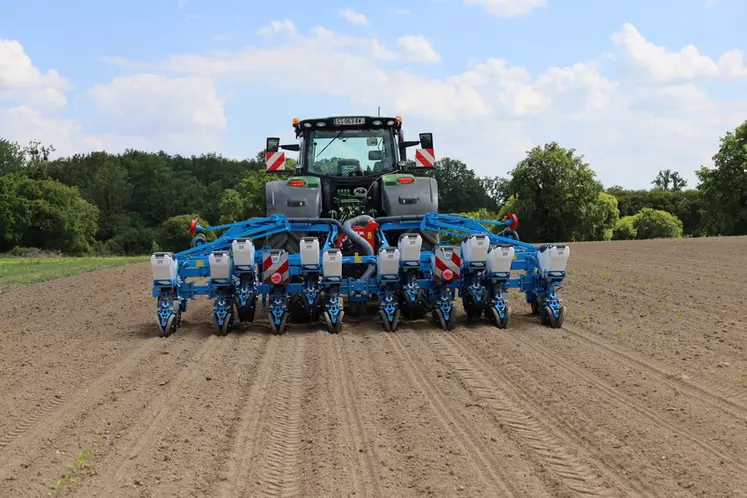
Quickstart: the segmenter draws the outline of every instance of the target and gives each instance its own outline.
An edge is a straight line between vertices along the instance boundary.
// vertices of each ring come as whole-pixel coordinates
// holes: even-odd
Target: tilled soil
[[[519,294],[511,294],[514,315],[507,331],[479,322],[469,324],[461,313],[457,330],[445,333],[426,320],[403,324],[397,333],[382,332],[375,318],[348,319],[342,334],[334,337],[318,326],[292,325],[285,336],[272,336],[266,323],[242,326],[224,338],[212,335],[207,299],[191,302],[178,334],[166,339],[156,338],[148,265],[114,268],[14,290],[0,295],[0,496],[317,496],[656,496],[747,496],[747,356],[743,348],[747,322],[743,309],[747,285],[747,238],[573,244],[569,274],[562,294],[570,311],[563,329],[552,330],[538,324]]]

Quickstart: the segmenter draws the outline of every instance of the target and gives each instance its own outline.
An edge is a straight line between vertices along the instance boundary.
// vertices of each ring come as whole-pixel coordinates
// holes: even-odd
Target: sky
[[[436,156],[460,159],[481,176],[506,176],[532,147],[555,141],[583,156],[606,187],[649,188],[659,169],[677,170],[695,188],[700,165],[711,166],[720,138],[747,119],[747,3],[743,0],[463,0],[290,1],[190,0],[0,0],[0,137],[23,143],[36,140],[55,147],[54,157],[103,150],[115,153],[135,149],[186,155],[215,152],[233,158],[252,158],[263,149],[266,136],[280,136],[284,143],[293,143],[292,119],[338,115],[367,115],[402,116],[406,138],[432,131]]]

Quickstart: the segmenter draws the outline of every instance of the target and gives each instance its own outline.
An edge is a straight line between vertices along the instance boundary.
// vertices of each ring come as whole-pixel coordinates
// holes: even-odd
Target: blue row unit
[[[237,319],[241,322],[253,322],[258,308],[265,313],[275,334],[283,334],[289,322],[324,322],[331,333],[340,333],[346,308],[363,313],[371,302],[377,302],[379,319],[385,331],[395,332],[401,319],[419,319],[430,313],[443,330],[452,330],[455,326],[454,301],[460,297],[468,319],[484,318],[499,328],[507,328],[511,312],[506,296],[510,288],[522,291],[533,311],[545,325],[556,328],[562,325],[566,311],[557,292],[564,278],[571,247],[552,244],[537,246],[518,240],[516,217],[500,222],[433,213],[420,216],[373,218],[361,216],[354,220],[376,227],[374,244],[349,226],[333,219],[294,219],[279,215],[205,228],[193,223],[192,228],[197,235],[191,248],[178,253],[159,252],[152,255],[153,296],[157,298],[156,322],[160,336],[168,336],[177,330],[188,301],[203,295],[214,301],[212,319],[218,334],[226,335]],[[304,233],[296,252],[256,246],[257,241],[281,232]],[[430,250],[422,250],[425,231],[461,241],[457,244],[438,243]],[[348,236],[363,253],[345,254],[335,244],[341,236]],[[224,232],[210,243],[203,233],[209,231]],[[500,236],[492,232],[490,226],[504,228]]]

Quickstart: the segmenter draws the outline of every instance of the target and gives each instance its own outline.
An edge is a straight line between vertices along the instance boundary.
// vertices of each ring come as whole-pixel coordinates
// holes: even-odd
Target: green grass
[[[0,256],[0,294],[14,287],[47,281],[80,273],[93,271],[114,266],[120,266],[132,263],[145,262],[149,259],[145,256],[133,257],[67,257],[45,258]]]

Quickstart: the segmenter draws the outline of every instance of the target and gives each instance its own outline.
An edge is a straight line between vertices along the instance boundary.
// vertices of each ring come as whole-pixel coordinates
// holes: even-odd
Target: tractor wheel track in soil
[[[735,417],[747,420],[747,390],[741,389],[735,389],[709,380],[704,378],[698,381],[694,380],[681,371],[658,365],[635,354],[612,344],[606,343],[594,337],[589,333],[570,326],[564,325],[562,330],[585,342],[602,355],[617,357],[632,364],[636,365],[661,379],[665,383],[671,386],[684,387],[694,396],[705,402],[718,406],[726,412]]]
[[[256,381],[251,385],[242,404],[241,416],[233,450],[225,463],[226,470],[221,478],[220,495],[225,497],[261,494],[272,496],[295,496],[301,493],[301,455],[302,391],[305,368],[305,356],[309,339],[304,336],[274,336],[269,338],[268,348],[255,374]]]
[[[324,344],[333,350],[331,357],[333,376],[329,379],[336,383],[335,396],[338,401],[344,408],[346,437],[353,445],[352,450],[357,457],[357,466],[351,467],[352,478],[356,496],[381,496],[379,468],[373,459],[372,446],[361,419],[359,411],[356,405],[358,398],[355,386],[355,376],[349,366],[341,337],[327,336]]]
[[[509,476],[502,476],[499,472],[502,466],[499,458],[481,442],[481,436],[473,433],[470,428],[461,423],[462,418],[450,408],[450,403],[433,383],[419,365],[419,359],[408,352],[399,331],[386,334],[410,383],[425,395],[437,416],[438,421],[451,435],[454,441],[461,446],[464,452],[473,458],[484,482],[488,487],[482,489],[486,491],[490,489],[501,496],[516,496],[520,495],[511,487]]]
[[[67,396],[63,396],[42,402],[39,408],[26,416],[7,434],[0,439],[0,468],[5,467],[7,463],[3,457],[5,453],[10,453],[14,447],[26,444],[28,441],[46,434],[54,434],[59,428],[96,403],[108,393],[110,386],[122,376],[133,370],[141,363],[156,353],[160,344],[158,340],[154,339],[143,343],[118,362],[109,370],[101,375],[88,386],[79,389]]]
[[[716,446],[704,440],[686,429],[678,427],[662,418],[650,409],[625,394],[617,392],[610,387],[604,382],[588,374],[568,360],[542,346],[522,337],[514,332],[510,336],[525,346],[530,348],[539,355],[556,364],[567,371],[571,376],[582,379],[609,397],[623,403],[632,410],[656,425],[680,436],[694,445],[722,460],[729,463],[744,474],[747,479],[747,466],[737,461],[732,457],[724,453]],[[538,324],[533,326],[540,327]]]
[[[105,479],[102,485],[103,489],[97,489],[86,491],[97,496],[113,496],[115,490],[125,486],[125,480],[134,474],[132,470],[145,450],[155,444],[157,434],[163,431],[168,424],[168,418],[172,408],[184,397],[184,392],[190,388],[202,372],[202,367],[217,361],[223,361],[223,356],[232,344],[232,340],[211,335],[170,383],[168,392],[160,396],[141,413],[130,432],[137,437],[123,452],[123,460],[114,463],[115,467],[98,472],[103,475],[112,477]]]
[[[612,469],[598,470],[583,460],[594,460],[589,458],[582,459],[578,457],[581,450],[566,442],[551,429],[540,422],[541,418],[531,411],[521,402],[516,400],[506,389],[491,380],[490,370],[451,333],[443,334],[427,334],[429,346],[445,360],[456,372],[464,387],[475,398],[489,407],[497,423],[514,435],[521,446],[525,446],[540,457],[542,465],[557,477],[559,482],[573,493],[578,495],[599,496],[615,496],[620,492],[607,484],[605,480],[617,481],[623,478]]]

